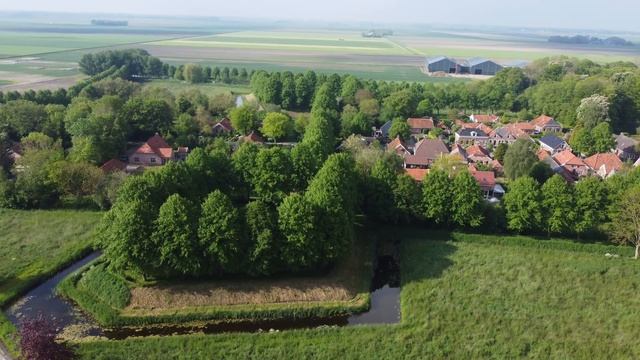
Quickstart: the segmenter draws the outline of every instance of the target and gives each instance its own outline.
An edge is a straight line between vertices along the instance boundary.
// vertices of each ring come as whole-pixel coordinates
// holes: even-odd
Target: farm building
[[[479,58],[473,58],[468,60],[468,65],[469,73],[475,75],[494,75],[498,72],[504,68],[495,62],[487,59]]]
[[[442,56],[438,56],[440,57],[428,58],[426,62],[428,72],[432,73],[436,72],[455,73],[459,73],[459,63],[449,58]]]
[[[452,74],[462,74],[485,75],[494,75],[505,67],[491,60],[480,58],[472,58],[468,60],[460,59],[454,59],[443,56],[437,56],[439,57],[427,58],[426,63],[427,70],[429,73],[442,72]]]

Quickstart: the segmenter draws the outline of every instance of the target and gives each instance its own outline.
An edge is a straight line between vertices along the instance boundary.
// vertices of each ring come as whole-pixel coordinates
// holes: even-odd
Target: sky
[[[107,0],[1,0],[0,10],[7,10],[108,13],[123,13],[157,15],[187,15],[306,20],[403,23],[493,25],[542,28],[572,28],[639,31],[640,0],[609,0],[605,1],[587,0],[438,0],[256,0]]]

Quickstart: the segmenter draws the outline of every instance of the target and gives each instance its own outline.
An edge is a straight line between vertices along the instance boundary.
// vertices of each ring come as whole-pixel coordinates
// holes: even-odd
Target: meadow
[[[636,319],[640,304],[636,291],[640,283],[640,270],[630,248],[518,237],[437,233],[421,230],[396,230],[389,235],[401,238],[401,304],[402,322],[397,325],[366,326],[314,329],[252,334],[197,335],[130,339],[119,341],[95,341],[78,343],[78,351],[83,359],[198,359],[202,358],[251,359],[307,358],[322,359],[371,359],[375,353],[375,358],[395,359],[418,358],[442,359],[449,358],[588,358],[592,359],[637,358],[640,352],[635,344],[640,325]],[[621,255],[616,258],[604,257],[607,252]]]
[[[145,83],[144,86],[149,87],[157,87],[166,89],[175,95],[177,95],[183,92],[193,90],[197,90],[210,97],[220,94],[226,93],[230,93],[234,95],[246,95],[251,93],[251,89],[249,85],[235,84],[214,84],[210,83],[192,84],[182,81],[170,79],[165,79],[163,80],[155,80]]]
[[[24,211],[0,209],[0,275],[0,309],[39,282],[49,277],[62,268],[88,252],[94,245],[93,229],[103,214],[98,212],[62,211]],[[1,313],[0,316],[0,340],[13,347],[13,342],[6,340],[16,330]]]

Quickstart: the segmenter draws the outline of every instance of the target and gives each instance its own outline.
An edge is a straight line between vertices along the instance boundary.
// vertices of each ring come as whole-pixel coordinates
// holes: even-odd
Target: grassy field
[[[180,324],[197,321],[214,321],[234,319],[272,319],[334,316],[360,312],[368,308],[370,282],[372,271],[373,245],[370,235],[359,242],[350,255],[328,273],[315,276],[282,276],[261,279],[241,278],[202,281],[158,282],[142,286],[130,283],[106,270],[103,263],[87,267],[82,271],[70,276],[59,285],[58,292],[74,301],[104,326],[136,326],[154,324]]]
[[[155,80],[145,83],[145,86],[150,87],[159,87],[167,89],[176,95],[182,92],[196,89],[208,96],[213,96],[218,94],[231,92],[232,94],[239,95],[243,95],[251,93],[251,88],[247,85],[237,85],[215,84],[208,83],[206,84],[191,84],[181,81],[168,79],[170,80]]]
[[[96,212],[58,211],[21,211],[0,209],[0,283],[0,308],[7,304],[35,284],[53,274],[58,270],[87,252],[93,246],[93,229],[103,214]],[[14,345],[11,341],[7,341],[8,337],[15,329],[0,313],[0,340],[5,342],[14,349]]]
[[[566,241],[550,241],[519,237],[501,237],[430,233],[426,231],[395,231],[396,236],[402,237],[402,286],[401,301],[402,323],[398,325],[316,329],[263,334],[196,335],[79,343],[79,353],[86,359],[201,359],[209,358],[250,359],[312,358],[317,359],[380,359],[519,358],[587,358],[592,359],[639,358],[640,350],[635,346],[640,327],[637,317],[640,305],[637,289],[640,285],[640,266],[630,258],[632,249],[607,246],[577,244]],[[608,251],[620,254],[620,258],[608,258],[603,255]]]

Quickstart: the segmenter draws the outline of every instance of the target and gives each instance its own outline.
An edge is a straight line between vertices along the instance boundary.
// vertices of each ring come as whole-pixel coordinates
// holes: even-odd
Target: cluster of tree
[[[597,153],[603,153],[608,152],[615,147],[615,141],[612,135],[610,123],[610,105],[607,98],[601,95],[594,95],[582,100],[577,110],[577,121],[572,133],[570,141],[571,145],[574,150],[587,156]]]
[[[164,76],[193,83],[220,82],[227,84],[244,84],[248,83],[253,73],[246,70],[246,68],[213,67],[190,63],[190,64],[181,65],[177,66],[169,65],[165,68]]]
[[[610,37],[603,39],[597,37],[585,35],[565,36],[557,36],[550,36],[548,39],[549,42],[567,44],[593,45],[616,46],[633,46],[633,43],[622,38],[618,37]]]
[[[101,73],[113,67],[122,69],[122,77],[129,80],[145,78],[159,77],[163,75],[163,63],[157,58],[150,55],[146,50],[140,49],[120,49],[116,50],[109,50],[96,53],[89,53],[84,55],[79,62],[80,70],[84,73],[91,76]]]
[[[368,116],[372,124],[380,124],[398,117],[426,116],[446,112],[453,121],[460,111],[475,112],[495,112],[505,119],[514,118],[528,121],[535,114],[551,114],[567,128],[575,125],[577,115],[576,111],[582,100],[594,95],[605,96],[609,104],[610,129],[615,132],[636,132],[640,102],[640,72],[635,64],[622,62],[602,65],[590,61],[561,57],[540,59],[524,69],[513,68],[505,69],[489,80],[477,82],[447,84],[388,82],[358,79],[349,75],[344,76],[317,74],[310,71],[302,74],[257,71],[251,78],[252,89],[261,102],[275,104],[287,110],[308,111],[314,101],[316,95],[324,83],[328,84],[329,93],[338,103],[337,109],[340,113],[347,105],[356,106],[360,112]]]
[[[352,238],[355,210],[353,161],[347,154],[337,154],[330,156],[306,186],[296,180],[293,156],[290,151],[280,148],[259,148],[252,144],[243,144],[231,157],[225,146],[217,146],[207,153],[202,149],[194,149],[185,162],[171,163],[159,170],[128,179],[121,189],[117,202],[105,217],[101,238],[105,249],[105,254],[114,268],[140,271],[142,275],[166,278],[212,276],[231,273],[258,276],[282,272],[317,270],[332,264],[345,253]]]

